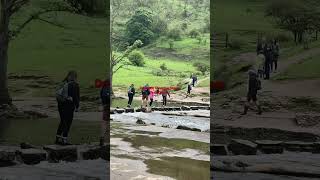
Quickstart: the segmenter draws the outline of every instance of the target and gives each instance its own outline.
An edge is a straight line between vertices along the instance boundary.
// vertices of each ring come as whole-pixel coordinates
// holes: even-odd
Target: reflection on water
[[[210,162],[208,161],[192,160],[192,159],[177,157],[161,157],[160,160],[147,160],[143,161],[147,164],[149,174],[150,173],[164,176],[168,176],[174,178],[178,180],[209,180],[210,178]]]
[[[120,121],[124,123],[136,123],[137,119],[139,118],[146,122],[148,124],[154,123],[158,126],[163,126],[163,125],[167,126],[171,128],[175,128],[180,125],[186,126],[190,128],[196,128],[202,130],[200,131],[205,131],[210,129],[210,119],[208,118],[189,116],[184,116],[164,115],[158,112],[147,113],[139,112],[135,112],[137,113],[118,114],[114,114],[110,117],[116,121]]]

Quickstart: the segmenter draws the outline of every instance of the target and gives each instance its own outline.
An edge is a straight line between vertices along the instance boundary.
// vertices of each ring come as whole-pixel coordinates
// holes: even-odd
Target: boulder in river
[[[138,118],[138,121],[137,119],[136,124],[143,125],[147,124],[140,118]]]
[[[230,144],[228,145],[228,149],[235,155],[256,155],[257,153],[257,144],[256,144],[252,142],[247,140],[237,139],[232,139]]]
[[[278,141],[262,140],[258,140],[254,142],[258,145],[258,149],[263,153],[268,154],[282,154],[284,150],[282,143],[283,143],[282,141]]]
[[[186,126],[180,125],[175,129],[187,130],[194,131],[202,132],[201,131],[201,130],[197,128],[191,128]]]

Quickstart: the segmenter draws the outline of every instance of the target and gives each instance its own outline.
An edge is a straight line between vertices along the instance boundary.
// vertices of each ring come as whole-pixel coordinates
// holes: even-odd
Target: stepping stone
[[[115,114],[115,108],[110,108],[110,114]]]
[[[125,112],[128,113],[134,113],[134,109],[132,108],[125,108]]]
[[[87,145],[80,145],[82,146],[78,147],[79,153],[79,157],[83,160],[92,160],[101,158],[105,158],[107,153],[106,148],[104,146],[100,147],[97,142],[97,144]]]
[[[191,128],[186,126],[180,125],[175,129],[189,130],[192,131],[196,131],[201,132],[201,130],[197,128]]]
[[[179,107],[173,107],[173,110],[176,111],[181,111],[181,108]]]
[[[159,111],[160,108],[158,107],[152,107],[151,110],[154,111]]]
[[[208,110],[208,107],[210,111],[210,107],[208,106],[199,106],[197,107],[201,110]]]
[[[228,155],[228,153],[227,146],[223,144],[214,144],[210,146],[210,150],[211,154],[216,155],[223,156]]]
[[[184,110],[190,110],[190,107],[188,106],[182,106],[181,109]]]
[[[38,164],[42,161],[45,161],[47,157],[47,155],[46,151],[39,149],[21,149],[16,152],[17,154],[17,159],[21,162],[28,165],[33,165]]]
[[[69,162],[75,161],[78,159],[77,150],[77,146],[73,145],[68,146],[52,145],[47,145],[49,146],[45,146],[42,148],[48,152],[48,158],[49,162],[50,162],[69,161],[71,161]]]
[[[258,148],[262,153],[267,154],[282,154],[284,150],[283,146],[282,145],[283,142],[281,141],[262,140],[258,140],[254,142],[258,145]]]
[[[125,112],[125,109],[116,109],[115,111],[120,114]]]
[[[283,144],[285,148],[287,151],[298,152],[313,152],[315,148],[315,144],[311,142],[305,142],[295,141],[292,141],[288,142],[284,142]]]
[[[312,153],[316,154],[320,154],[320,142],[315,142],[314,144],[314,148],[312,152]]]
[[[197,106],[190,106],[190,109],[193,110],[199,110],[199,107]]]
[[[230,144],[228,145],[228,149],[235,155],[256,155],[257,153],[257,144],[254,143],[250,141],[246,140],[236,139],[232,139]]]
[[[19,148],[11,146],[0,146],[0,167],[5,167],[15,165],[14,161],[16,158],[16,152]]]
[[[134,111],[138,112],[142,112],[142,110],[143,109],[139,108]]]

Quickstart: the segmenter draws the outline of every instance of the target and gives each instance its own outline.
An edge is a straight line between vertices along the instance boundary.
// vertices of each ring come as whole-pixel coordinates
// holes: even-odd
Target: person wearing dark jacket
[[[164,88],[161,93],[163,98],[163,106],[166,106],[167,104],[167,96],[171,97],[170,96],[170,94],[168,89],[166,88]]]
[[[261,86],[260,81],[258,79],[256,72],[255,72],[252,70],[250,70],[249,73],[248,94],[247,92],[247,101],[244,107],[244,112],[241,114],[243,115],[247,114],[248,108],[249,110],[250,103],[252,100],[255,105],[256,105],[258,109],[258,113],[259,115],[262,114],[262,110],[257,98],[257,93],[259,89],[260,91]]]
[[[128,97],[129,101],[128,99],[128,103],[127,107],[131,107],[134,95],[135,95],[135,91],[134,84],[131,84],[131,85],[128,90]]]
[[[265,71],[265,79],[270,79],[270,72],[271,64],[273,61],[273,55],[272,48],[270,47],[271,46],[266,44],[264,48],[265,63],[264,67]]]
[[[108,86],[107,81],[105,81],[105,82],[102,88],[101,87],[100,96],[101,100],[103,109],[102,119],[101,130],[100,142],[100,146],[103,146],[104,144],[106,139],[109,140],[109,139],[107,136],[109,135],[109,131],[106,129],[109,127],[109,123],[110,105],[110,96],[111,96],[109,84]]]
[[[58,103],[58,109],[60,117],[60,122],[57,130],[56,139],[56,144],[64,145],[68,145],[68,136],[70,128],[72,124],[74,113],[74,112],[78,112],[79,107],[80,95],[79,85],[77,82],[77,73],[74,71],[70,71],[64,81],[63,80],[64,86],[62,91],[65,91],[67,95],[63,100],[59,99],[57,99]]]

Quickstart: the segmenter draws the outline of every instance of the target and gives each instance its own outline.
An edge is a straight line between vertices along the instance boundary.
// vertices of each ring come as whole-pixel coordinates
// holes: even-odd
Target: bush
[[[144,66],[145,63],[144,58],[144,54],[141,52],[137,50],[135,50],[131,52],[128,57],[129,60],[133,65],[141,67]]]
[[[182,32],[183,31],[184,31],[188,29],[188,24],[185,22],[184,21],[181,25]]]
[[[234,39],[229,42],[229,47],[232,49],[237,49],[238,50],[242,48],[242,46],[246,45],[245,44],[243,40],[238,39]]]
[[[276,39],[280,42],[289,42],[292,38],[289,34],[285,33],[279,33],[275,35],[275,39]]]
[[[170,49],[173,49],[174,45],[174,41],[172,39],[168,39],[170,40],[168,41]]]
[[[161,70],[163,71],[168,70],[168,69],[165,63],[163,63],[160,67]]]
[[[203,75],[207,74],[205,73],[208,72],[210,69],[208,65],[200,62],[197,62],[193,64],[194,66],[195,67],[196,67],[198,71],[200,71]]]
[[[197,30],[193,30],[189,32],[189,36],[192,38],[196,38],[200,36],[200,32]]]
[[[175,28],[168,31],[170,32],[167,33],[167,37],[171,39],[177,40],[181,40],[182,36],[182,33],[180,29]]]
[[[166,21],[158,16],[154,16],[156,17],[153,17],[153,25],[152,29],[154,33],[155,33],[157,37],[159,37],[163,34],[167,33],[168,27],[168,25]]]

